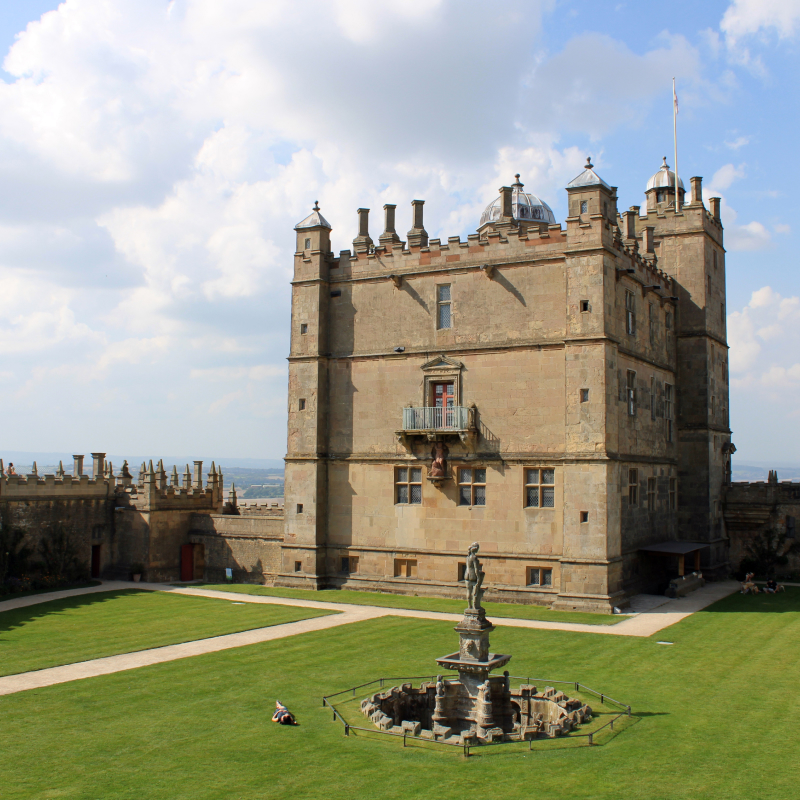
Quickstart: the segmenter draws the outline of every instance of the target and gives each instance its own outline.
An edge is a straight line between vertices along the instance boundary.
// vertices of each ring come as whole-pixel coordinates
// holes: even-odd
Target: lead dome
[[[666,157],[663,157],[663,162],[661,168],[648,180],[645,192],[655,189],[666,189],[671,188],[674,192],[675,180],[675,173],[669,167],[667,163]],[[678,182],[679,189],[686,191],[683,182],[679,177]]]
[[[520,181],[520,174],[515,174],[516,181],[512,186],[512,213],[515,220],[526,222],[544,222],[550,224],[555,224],[556,220],[551,208],[542,200],[533,194],[522,191],[524,185]],[[500,218],[503,198],[499,196],[488,205],[482,214],[479,227],[487,223],[495,221]]]

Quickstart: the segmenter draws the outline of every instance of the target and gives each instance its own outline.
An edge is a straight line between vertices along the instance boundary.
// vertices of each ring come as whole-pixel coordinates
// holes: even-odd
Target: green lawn
[[[467,600],[410,596],[387,593],[346,590],[309,590],[267,587],[251,584],[210,584],[190,584],[216,590],[288,598],[416,610],[463,614]],[[629,616],[582,612],[555,611],[541,606],[488,602],[483,601],[488,617],[526,619],[559,622],[605,625],[617,624]]]
[[[153,591],[125,590],[81,595],[0,613],[0,676],[199,639],[319,616],[328,613],[314,609],[250,604],[235,605],[226,600],[192,597]]]
[[[320,701],[321,695],[378,677],[426,674],[435,671],[435,658],[456,649],[452,623],[402,618],[385,618],[0,698],[0,784],[4,800],[40,798],[184,800],[252,800],[282,797],[334,800],[413,800],[433,797],[506,798],[557,797],[561,800],[782,800],[798,796],[800,741],[794,726],[800,715],[797,662],[800,657],[800,590],[777,596],[733,596],[647,639],[502,627],[492,633],[492,650],[512,654],[511,674],[579,680],[633,706],[634,718],[620,733],[601,737],[599,747],[576,747],[568,740],[542,740],[531,754],[517,745],[488,748],[465,760],[456,748],[402,747],[402,741],[362,735],[345,738]],[[302,723],[294,729],[269,723],[275,698],[287,703]]]

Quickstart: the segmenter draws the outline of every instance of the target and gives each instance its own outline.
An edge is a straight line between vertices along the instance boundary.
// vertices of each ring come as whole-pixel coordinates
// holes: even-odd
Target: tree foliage
[[[754,572],[757,578],[774,578],[778,567],[787,565],[791,554],[797,553],[800,549],[800,542],[794,539],[789,539],[786,533],[781,533],[773,527],[753,536],[746,546],[746,554],[740,565],[740,571],[744,574],[748,572]]]

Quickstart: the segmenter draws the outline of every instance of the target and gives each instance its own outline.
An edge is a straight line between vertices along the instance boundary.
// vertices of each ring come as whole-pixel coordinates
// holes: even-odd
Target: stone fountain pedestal
[[[489,647],[489,635],[495,626],[487,620],[484,608],[467,608],[462,619],[455,629],[461,639],[459,651],[437,659],[437,665],[458,672],[458,679],[437,682],[436,708],[433,715],[434,733],[445,737],[455,735],[487,741],[501,740],[514,729],[514,722],[508,671],[501,676],[490,676],[491,671],[505,666],[512,656],[491,653]],[[443,683],[441,692],[438,684]]]

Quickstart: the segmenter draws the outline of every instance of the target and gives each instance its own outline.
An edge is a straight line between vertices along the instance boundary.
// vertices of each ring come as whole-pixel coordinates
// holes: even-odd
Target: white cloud
[[[734,0],[726,10],[720,23],[720,29],[724,36],[728,56],[734,62],[747,68],[757,75],[766,76],[767,70],[760,54],[753,54],[752,49],[754,45],[758,45],[763,49],[776,35],[779,40],[791,39],[800,29],[800,0]]]
[[[780,39],[793,37],[800,29],[800,0],[735,0],[724,13],[720,26],[728,41],[729,46],[735,46],[741,39],[766,31],[774,31]]]
[[[742,309],[728,315],[728,334],[730,349],[730,370],[739,380],[749,384],[755,381],[768,385],[774,383],[774,375],[794,375],[794,367],[786,362],[795,357],[800,341],[800,296],[784,297],[769,286],[765,286],[752,293],[749,303]]]
[[[740,136],[735,139],[731,141],[725,141],[724,144],[730,149],[737,151],[742,147],[748,145],[752,137],[748,136]]]
[[[586,34],[571,38],[562,51],[551,58],[542,60],[532,71],[527,81],[533,110],[521,116],[522,123],[536,130],[553,130],[554,122],[564,127],[588,132],[596,138],[621,125],[638,125],[643,117],[643,104],[649,105],[655,98],[665,93],[675,76],[683,86],[681,101],[691,106],[697,102],[701,68],[699,53],[685,37],[664,32],[659,38],[660,45],[642,54],[636,53],[620,42],[606,35]],[[609,75],[618,76],[619,80],[609,80]]]

